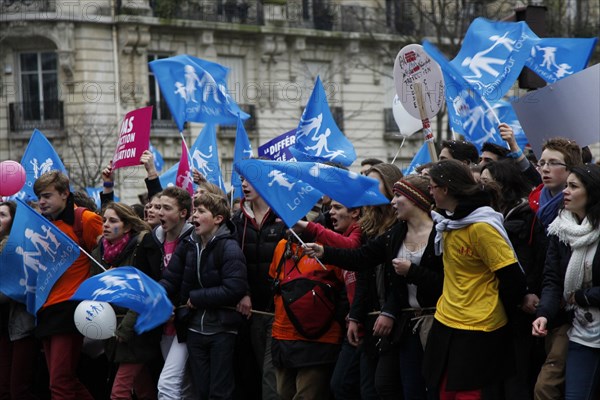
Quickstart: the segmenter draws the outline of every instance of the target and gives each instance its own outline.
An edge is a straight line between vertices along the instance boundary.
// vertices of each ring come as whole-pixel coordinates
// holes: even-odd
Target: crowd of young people
[[[486,143],[480,154],[471,142],[452,140],[442,142],[439,162],[420,166],[414,175],[403,176],[398,167],[375,159],[364,159],[360,172],[380,181],[379,189],[391,202],[385,205],[349,208],[335,199],[324,198],[317,209],[289,230],[247,180],[242,179],[243,198],[234,212],[224,193],[195,173],[199,189],[193,197],[180,187],[161,188],[150,151],[140,159],[147,171],[148,202],[141,208],[113,201],[114,182],[111,164],[103,170],[102,210],[97,210],[82,196],[71,193],[67,176],[55,171],[44,174],[35,183],[39,212],[91,254],[93,260],[83,253],[53,286],[47,300],[35,317],[23,306],[0,293],[0,399],[354,399],[600,399],[600,170],[573,141],[559,137],[545,142],[539,159],[528,158],[518,146],[508,124],[498,127],[508,148]],[[163,286],[175,306],[173,318],[164,325],[138,336],[133,328],[138,315],[131,310],[115,308],[118,317],[115,337],[99,345],[84,339],[74,326],[73,313],[78,303],[69,298],[88,276],[126,265],[137,267]],[[14,226],[15,202],[0,202],[0,252]]]

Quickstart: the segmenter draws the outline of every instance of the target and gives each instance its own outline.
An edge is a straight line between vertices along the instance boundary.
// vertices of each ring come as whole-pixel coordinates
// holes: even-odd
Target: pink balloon
[[[18,162],[10,160],[0,162],[0,196],[11,196],[19,192],[24,185],[26,180],[26,173],[23,167]]]

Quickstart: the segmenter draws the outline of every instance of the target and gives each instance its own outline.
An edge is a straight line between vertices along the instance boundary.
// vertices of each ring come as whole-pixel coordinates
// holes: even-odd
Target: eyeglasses
[[[541,160],[543,161],[539,161],[536,166],[539,168],[542,168],[547,165],[550,168],[556,168],[561,166],[566,167],[568,166],[564,163],[563,163],[556,161],[551,160],[546,162],[547,161]]]

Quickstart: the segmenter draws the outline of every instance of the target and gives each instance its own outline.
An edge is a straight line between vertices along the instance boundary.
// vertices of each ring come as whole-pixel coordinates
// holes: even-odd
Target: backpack
[[[298,257],[286,249],[280,260],[277,268],[276,277],[273,283],[274,292],[281,296],[286,313],[297,332],[306,338],[312,340],[317,339],[328,331],[336,316],[340,283],[333,270],[320,269],[302,272],[300,262],[305,255]],[[278,280],[283,269],[284,275],[282,281]]]

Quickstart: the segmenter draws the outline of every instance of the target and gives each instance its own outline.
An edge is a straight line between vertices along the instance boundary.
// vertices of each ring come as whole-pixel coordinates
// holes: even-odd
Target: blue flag
[[[348,207],[356,207],[368,205],[388,204],[389,200],[379,192],[379,182],[375,179],[360,175],[354,172],[324,164],[311,162],[298,162],[294,163],[253,159],[242,161],[234,164],[234,168],[245,177],[272,209],[283,219],[287,226],[291,226],[308,213],[314,205],[324,194]]]
[[[344,135],[335,123],[328,104],[325,91],[321,82],[320,77],[317,77],[314,89],[303,113],[300,122],[296,131],[296,141],[294,146],[290,147],[290,151],[298,161],[331,162],[335,162],[345,166],[351,165],[356,158],[355,150],[352,144]]]
[[[252,157],[252,148],[248,136],[241,119],[238,119],[234,152],[233,163]],[[239,174],[232,168],[231,183],[233,192],[233,198],[242,198],[243,194],[241,186],[241,182]]]
[[[0,291],[16,301],[26,304],[27,311],[34,316],[45,302],[54,284],[79,256],[80,252],[78,245],[52,223],[20,200],[16,200],[17,204],[17,209],[12,229],[6,244],[0,256]]]
[[[416,173],[415,169],[424,164],[432,162],[429,152],[427,141],[421,147],[412,160],[408,167],[403,171],[403,175],[407,175],[411,174]]]
[[[179,162],[175,164],[160,176],[159,175],[159,180],[163,189],[171,186],[175,186],[178,168],[179,168]]]
[[[483,143],[490,142],[505,146],[506,144],[502,139],[497,129],[498,122],[494,116],[493,111],[487,105],[482,97],[470,85],[462,76],[455,66],[433,45],[427,41],[423,41],[423,48],[441,67],[445,83],[445,93],[450,127],[455,132],[464,136],[467,140],[472,142],[480,151]]]
[[[157,171],[157,172],[161,172],[164,166],[164,161],[162,155],[150,142],[149,149],[152,153],[154,158],[154,164]]]
[[[167,103],[179,130],[183,131],[185,121],[198,122],[205,122],[234,125],[239,115],[244,120],[250,117],[247,113],[243,112],[232,98],[227,87],[227,80],[228,68],[218,64],[187,55],[177,55],[177,56],[156,60],[148,63],[158,83],[162,94]]]
[[[223,180],[219,162],[216,135],[216,129],[214,124],[206,124],[202,130],[194,143],[189,150],[191,158],[191,166],[196,169],[206,178],[208,182],[212,183],[219,187],[224,192],[226,192]]]
[[[72,297],[73,300],[91,300],[108,302],[134,311],[139,314],[134,329],[139,334],[150,330],[164,323],[172,316],[173,306],[167,295],[165,290],[160,284],[138,269],[131,266],[125,266],[111,269],[101,274],[91,277],[84,281]]]
[[[21,164],[26,171],[26,181],[22,189],[30,198],[37,199],[33,190],[33,183],[43,174],[50,171],[57,170],[68,176],[67,172],[60,158],[53,147],[43,134],[39,130],[35,129],[21,160]],[[18,198],[24,198],[20,196]]]
[[[261,161],[278,170],[285,171],[287,175],[302,181],[310,185],[322,193],[350,208],[368,205],[375,205],[386,204],[390,201],[379,191],[379,181],[375,179],[344,169],[321,163],[305,162],[290,163],[279,161],[267,161],[261,160]]]
[[[100,194],[102,193],[103,189],[104,188],[85,187],[87,193],[95,202],[98,210],[100,210],[102,205],[101,204],[101,199]],[[120,200],[119,196],[114,195],[113,200],[115,202],[119,202]]]
[[[459,53],[451,62],[459,72],[470,84],[477,93],[488,100],[497,101],[510,89],[520,74],[533,46],[539,38],[528,26],[525,22],[505,22],[491,21],[481,17],[475,19],[468,28]]]
[[[278,169],[271,165],[267,164],[268,161],[253,159],[249,159],[240,161],[234,164],[234,169],[250,183],[257,192],[284,222],[289,227],[293,226],[294,224],[305,216],[322,196],[322,193],[311,186],[286,174],[285,170]],[[295,164],[283,163],[289,165],[297,165]]]
[[[553,83],[561,79],[585,69],[592,55],[597,42],[598,38],[542,38],[532,47],[530,56],[526,62],[527,66],[548,83]]]

